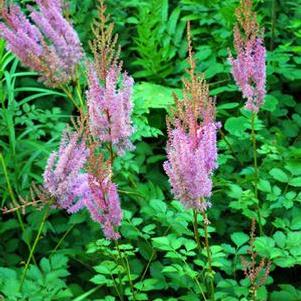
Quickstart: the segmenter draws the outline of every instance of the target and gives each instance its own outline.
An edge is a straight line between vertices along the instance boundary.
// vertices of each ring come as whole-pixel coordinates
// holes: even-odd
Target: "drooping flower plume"
[[[59,149],[57,152],[53,152],[50,156],[43,176],[44,178],[44,187],[56,200],[59,207],[65,209],[70,213],[76,212],[84,207],[86,202],[90,197],[90,193],[88,183],[88,175],[82,171],[89,155],[89,150],[86,148],[85,141],[79,137],[78,133],[67,130],[63,132],[63,133]]]
[[[3,20],[0,24],[0,37],[4,38],[7,42],[8,49],[15,53],[24,65],[36,71],[40,74],[40,78],[47,86],[56,86],[68,82],[74,74],[76,66],[83,55],[82,47],[76,32],[67,20],[63,16],[61,0],[36,0],[39,10],[29,7],[31,21],[24,15],[19,6],[12,4],[1,9],[1,16]]]
[[[243,0],[236,11],[237,23],[234,28],[234,44],[237,55],[235,59],[231,55],[229,59],[232,66],[232,73],[237,85],[241,89],[243,96],[247,99],[246,106],[247,109],[254,112],[258,112],[259,108],[263,103],[266,92],[265,83],[266,85],[266,50],[263,43],[263,35],[256,20],[256,15],[252,10],[252,0]]]
[[[55,200],[59,208],[66,209],[68,213],[74,213],[86,207],[90,214],[92,219],[100,224],[107,239],[114,240],[120,238],[116,228],[121,224],[122,214],[119,198],[116,185],[111,180],[111,168],[109,162],[105,163],[102,154],[96,154],[96,149],[92,147],[88,149],[84,140],[77,132],[73,132],[66,130],[63,134],[58,152],[53,152],[50,156],[44,174],[44,188]]]
[[[211,196],[212,186],[212,181],[211,177],[213,172],[217,167],[217,159],[216,132],[219,126],[215,121],[215,104],[213,99],[209,95],[209,90],[206,82],[203,77],[195,74],[195,63],[192,57],[191,46],[189,46],[189,60],[190,66],[189,75],[190,79],[184,80],[183,100],[176,99],[176,107],[172,117],[168,121],[168,129],[167,160],[164,164],[164,168],[169,178],[173,193],[177,199],[181,201],[185,207],[196,209],[203,211],[211,204],[204,199]]]
[[[92,219],[100,224],[107,239],[114,240],[118,239],[120,236],[116,229],[121,223],[122,217],[122,213],[120,205],[120,202],[117,190],[117,186],[112,182],[111,177],[112,174],[110,162],[105,162],[103,156],[100,154],[95,154],[95,148],[91,147],[91,154],[88,161],[88,174],[89,172],[88,182],[89,188],[91,192],[91,196],[87,202],[86,205],[90,213]]]

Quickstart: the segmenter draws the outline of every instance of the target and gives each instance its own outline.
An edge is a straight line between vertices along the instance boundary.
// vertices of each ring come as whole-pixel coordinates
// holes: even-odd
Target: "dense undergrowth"
[[[135,78],[133,97],[134,107],[132,117],[135,131],[131,138],[136,149],[114,160],[114,180],[118,187],[123,215],[118,246],[104,238],[97,223],[93,222],[85,210],[71,215],[62,210],[47,206],[30,207],[2,215],[0,219],[0,292],[5,300],[94,300],[210,300],[210,279],[214,279],[216,301],[254,300],[250,280],[244,273],[245,262],[250,260],[250,247],[257,255],[257,263],[264,259],[269,271],[266,281],[258,284],[255,300],[288,301],[301,301],[301,191],[301,104],[300,100],[301,84],[301,1],[253,1],[259,23],[265,28],[264,34],[267,51],[267,94],[263,105],[253,123],[257,141],[258,193],[254,193],[254,176],[251,113],[244,108],[244,101],[232,77],[228,60],[229,50],[233,52],[233,28],[238,1],[231,0],[223,1],[181,0],[119,1],[107,0],[106,4],[118,34],[124,68]],[[85,72],[81,69],[78,87],[70,85],[69,91],[47,87],[37,81],[38,75],[22,66],[14,54],[5,50],[5,42],[0,40],[0,179],[1,207],[22,206],[22,200],[30,202],[34,199],[29,190],[33,183],[42,184],[44,170],[49,154],[58,148],[62,131],[79,114],[68,97],[68,91],[76,96],[86,90]],[[188,66],[187,59],[186,22],[190,20],[192,41],[198,72],[204,72],[212,96],[216,96],[216,118],[222,126],[218,134],[218,168],[213,175],[212,207],[207,210],[213,273],[208,270],[208,255],[204,247],[203,216],[198,215],[198,230],[201,241],[200,250],[196,242],[192,223],[193,212],[184,208],[171,194],[168,179],[162,167],[166,159],[165,148],[167,137],[166,116],[174,105],[173,94],[181,95],[182,79]],[[67,19],[72,19],[86,52],[92,55],[87,42],[92,39],[91,20],[97,16],[97,8],[94,0],[71,0],[65,11]],[[258,207],[262,225],[261,234],[257,222],[254,241],[250,235],[252,220],[258,219]],[[33,1],[19,0],[24,8]],[[267,273],[264,267],[260,273]]]

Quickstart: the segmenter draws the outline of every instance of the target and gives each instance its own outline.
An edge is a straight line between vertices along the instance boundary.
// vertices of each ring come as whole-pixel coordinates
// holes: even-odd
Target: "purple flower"
[[[185,207],[189,208],[202,209],[202,210],[206,209],[206,204],[199,199],[211,196],[212,183],[206,169],[204,150],[200,144],[195,147],[191,138],[182,128],[177,128],[172,130],[171,131],[167,148],[167,156],[168,160],[164,164],[165,171],[169,177],[169,180],[172,187],[172,191],[176,198],[180,200]]]
[[[90,213],[92,219],[100,224],[107,239],[114,240],[120,238],[116,228],[121,224],[122,214],[119,198],[116,185],[110,180],[111,172],[107,165],[103,164],[103,159],[102,155],[94,155],[94,149],[87,150],[84,139],[80,138],[78,133],[67,130],[63,133],[60,145],[59,150],[50,155],[44,174],[44,187],[55,200],[60,208],[66,209],[68,213],[74,213],[86,207]],[[86,163],[91,164],[90,168],[86,172],[85,167]],[[94,175],[94,170],[98,174]]]
[[[36,0],[40,11],[35,10],[30,6],[31,13],[30,16],[33,23],[29,21],[18,6],[13,4],[7,7],[3,8],[1,14],[4,21],[0,23],[0,37],[4,38],[7,42],[9,51],[10,50],[17,55],[23,64],[40,73],[41,75],[40,79],[47,85],[52,86],[56,86],[68,82],[74,74],[76,65],[78,64],[83,55],[81,44],[75,31],[62,14],[61,0]]]
[[[92,219],[97,222],[101,225],[105,236],[107,239],[114,240],[118,239],[120,236],[116,229],[121,223],[122,217],[122,212],[120,207],[120,203],[116,185],[112,183],[110,178],[108,174],[104,179],[97,179],[93,176],[89,174],[89,185],[91,196],[86,205],[90,213]]]
[[[190,79],[184,79],[183,100],[176,99],[176,108],[174,109],[172,117],[168,119],[167,161],[163,165],[165,171],[168,176],[174,196],[182,202],[185,207],[203,211],[210,207],[210,203],[207,199],[211,196],[212,190],[212,176],[213,172],[217,167],[217,157],[216,132],[220,125],[215,122],[215,102],[209,95],[209,88],[203,76],[195,75],[195,63],[192,57],[191,47],[189,50],[189,61],[191,69],[189,71]]]
[[[132,107],[131,96],[133,84],[133,79],[125,73],[122,74],[122,79],[119,86],[118,83],[120,72],[119,68],[115,67],[111,67],[108,71],[104,85],[101,85],[93,65],[88,65],[88,78],[89,88],[87,92],[87,97],[89,116],[89,124],[92,135],[102,143],[107,142],[111,143],[116,149],[118,154],[122,154],[127,150],[133,149],[133,146],[130,140],[130,137],[133,132],[133,128],[131,120]]]
[[[262,104],[266,93],[265,85],[266,79],[266,64],[265,66],[266,51],[261,38],[256,38],[258,39],[252,41],[248,41],[244,47],[240,48],[239,52],[236,59],[230,56],[230,60],[232,67],[232,73],[237,85],[242,90],[243,96],[247,99],[246,108],[251,111],[257,112]]]
[[[263,41],[259,32],[259,27],[256,21],[256,16],[252,11],[252,1],[241,2],[241,6],[237,9],[236,13],[239,24],[236,24],[234,31],[234,45],[238,56],[234,58],[230,55],[229,60],[232,66],[232,73],[236,83],[247,100],[245,108],[253,112],[257,112],[263,103],[266,92],[265,84],[266,86],[266,50],[264,46]],[[243,29],[244,33],[241,33],[241,28]]]
[[[72,133],[66,130],[63,134],[59,149],[57,152],[53,152],[50,156],[43,176],[44,178],[44,187],[56,200],[60,208],[67,209],[68,213],[73,213],[81,209],[85,206],[85,203],[90,197],[88,182],[88,175],[82,172],[88,156],[89,152],[85,145],[85,141],[81,139],[77,133]]]

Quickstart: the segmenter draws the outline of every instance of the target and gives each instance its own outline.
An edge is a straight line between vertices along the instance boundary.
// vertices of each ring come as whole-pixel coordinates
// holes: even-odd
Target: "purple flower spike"
[[[24,65],[36,71],[41,75],[40,79],[48,86],[57,86],[66,83],[71,79],[75,72],[75,67],[79,62],[83,55],[81,44],[77,35],[73,28],[63,16],[62,8],[60,0],[35,0],[39,7],[38,11],[29,6],[31,12],[30,16],[33,23],[29,21],[18,6],[13,4],[2,9],[1,13],[3,21],[0,24],[0,37],[7,41],[8,49],[15,53]]]
[[[102,143],[107,142],[111,143],[116,149],[118,154],[121,155],[127,150],[132,150],[133,146],[129,138],[133,132],[133,128],[131,120],[132,106],[131,98],[133,83],[134,85],[133,79],[125,73],[122,74],[122,80],[118,89],[118,82],[120,71],[118,67],[111,67],[108,71],[104,85],[104,86],[101,85],[98,77],[93,65],[89,65],[88,70],[89,88],[87,92],[87,97],[89,113],[89,123],[92,135]]]
[[[205,154],[202,143],[196,147],[187,133],[181,128],[176,128],[171,131],[168,145],[167,146],[167,156],[168,160],[164,164],[165,171],[169,177],[170,183],[172,187],[172,191],[176,198],[180,200],[186,208],[202,209],[206,209],[206,206],[199,199],[205,197],[210,197],[212,185],[209,174],[206,169]]]
[[[110,240],[115,240],[120,237],[119,233],[115,229],[121,224],[122,216],[122,212],[120,207],[120,203],[116,185],[112,183],[110,178],[108,176],[101,181],[93,176],[89,174],[89,185],[91,193],[91,198],[87,201],[86,206],[90,213],[92,219],[100,224],[102,227],[105,237]]]
[[[236,14],[238,21],[234,29],[234,45],[238,56],[234,58],[230,55],[229,60],[232,66],[232,73],[237,85],[243,93],[243,97],[247,99],[245,107],[252,112],[258,112],[263,103],[266,92],[265,84],[266,86],[266,50],[263,43],[262,33],[260,33],[256,19],[256,15],[252,11],[252,0],[246,0],[241,2],[240,7],[236,10]],[[243,34],[241,31],[242,28]]]
[[[185,207],[202,210],[206,210],[210,203],[203,199],[211,197],[212,185],[211,177],[214,170],[218,167],[217,162],[216,132],[220,125],[213,120],[201,123],[198,127],[196,138],[177,123],[176,127],[169,132],[169,140],[167,146],[167,160],[164,164],[164,169],[169,178],[170,183],[172,187],[172,191],[176,198],[180,200]]]
[[[59,150],[58,152],[53,152],[50,156],[43,176],[44,178],[44,187],[56,200],[59,207],[65,209],[70,213],[76,212],[84,207],[86,202],[90,197],[88,182],[88,175],[81,172],[86,162],[89,152],[86,147],[84,141],[79,138],[78,134],[64,131]]]
[[[168,176],[174,196],[181,201],[186,208],[190,208],[203,211],[212,205],[207,199],[211,196],[212,186],[212,176],[213,172],[217,167],[217,157],[216,134],[220,124],[215,122],[215,103],[209,96],[208,86],[203,78],[196,76],[192,65],[191,74],[191,81],[185,80],[184,83],[183,100],[176,99],[176,107],[173,117],[169,120],[168,126],[167,160],[163,166],[165,171]],[[193,62],[191,57],[189,58]]]

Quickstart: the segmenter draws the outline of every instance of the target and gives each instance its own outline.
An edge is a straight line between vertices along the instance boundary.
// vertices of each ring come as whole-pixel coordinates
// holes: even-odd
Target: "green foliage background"
[[[216,300],[230,301],[249,300],[249,282],[243,275],[240,255],[247,255],[251,219],[257,217],[254,208],[259,203],[265,234],[255,239],[255,249],[259,256],[271,260],[272,264],[268,280],[258,291],[257,300],[286,301],[301,301],[300,267],[301,263],[301,101],[301,1],[255,1],[259,22],[265,29],[265,43],[268,51],[267,62],[267,97],[256,121],[260,175],[259,188],[259,201],[255,197],[252,182],[254,173],[250,135],[250,114],[242,108],[244,102],[232,79],[228,62],[228,49],[232,49],[232,29],[235,21],[234,10],[239,1],[231,0],[147,0],[108,1],[107,5],[119,36],[125,68],[135,78],[136,84],[133,98],[135,105],[133,120],[137,130],[133,137],[137,150],[115,161],[116,181],[120,189],[124,219],[120,230],[123,238],[120,243],[121,252],[128,261],[137,300],[202,300],[207,288],[205,273],[207,262],[205,250],[199,258],[192,228],[192,212],[186,210],[171,196],[167,178],[162,169],[165,153],[166,134],[165,117],[173,103],[172,92],[179,93],[181,78],[185,75],[187,48],[185,28],[187,20],[191,22],[193,43],[198,71],[204,72],[210,85],[212,96],[217,96],[217,119],[222,122],[223,134],[219,136],[219,168],[215,173],[212,206],[208,212],[210,223],[209,229],[216,284]],[[115,288],[115,279],[119,284],[118,288],[126,300],[132,300],[129,278],[122,263],[115,260],[118,255],[116,249],[103,239],[98,225],[92,222],[85,211],[72,216],[56,209],[38,211],[31,207],[24,215],[4,215],[0,217],[0,292],[6,300],[92,300],[120,300]],[[29,188],[32,182],[41,183],[43,170],[50,152],[56,149],[62,130],[74,112],[72,106],[60,91],[50,90],[37,83],[35,73],[24,69],[13,55],[5,51],[5,44],[0,42],[0,180],[1,208],[17,201],[18,195],[30,199]],[[69,13],[87,51],[91,32],[91,19],[97,15],[95,0],[71,0]],[[42,223],[42,233],[21,290],[19,290],[24,265]],[[203,236],[201,216],[199,233]],[[32,1],[19,1],[28,4]]]

